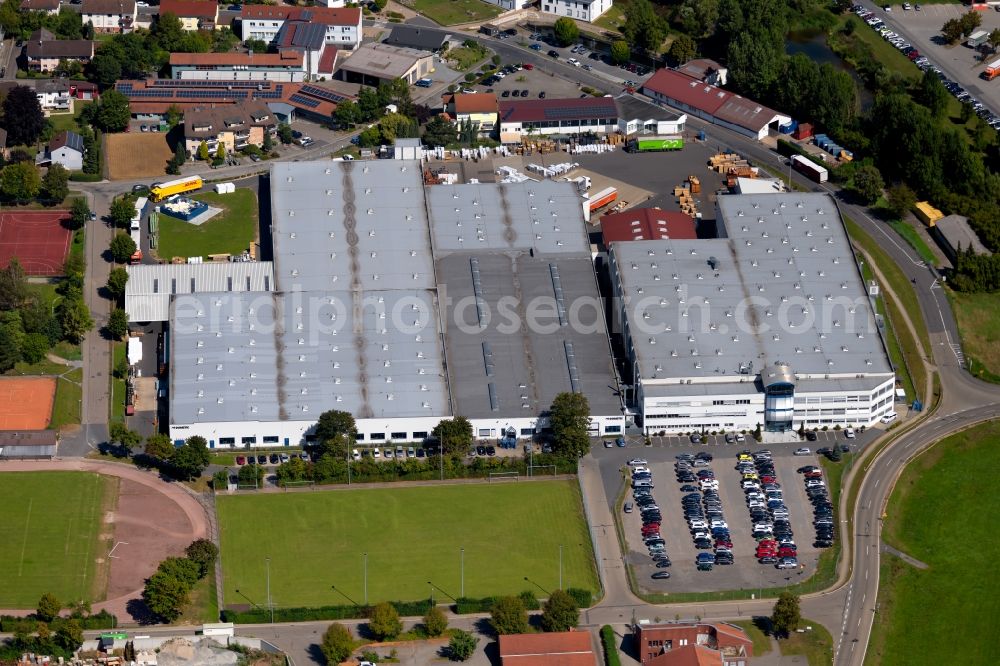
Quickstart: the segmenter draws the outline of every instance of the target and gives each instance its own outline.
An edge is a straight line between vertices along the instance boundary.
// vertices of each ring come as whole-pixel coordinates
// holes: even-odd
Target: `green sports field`
[[[1000,463],[1000,422],[991,422],[949,437],[909,464],[898,480],[887,509],[884,532],[886,542],[929,566],[922,570],[886,553],[882,555],[877,617],[866,662],[886,666],[956,664],[971,666],[996,664],[996,619],[1000,614],[1000,578],[996,572],[996,555],[1000,550],[1000,541],[996,529],[996,518],[1000,510],[1000,498],[995,491],[992,473]]]
[[[525,579],[525,575],[547,591],[559,586],[559,546],[563,545],[564,587],[579,587],[599,592],[589,533],[583,517],[579,488],[575,481],[502,483],[227,496],[217,498],[227,606],[253,603],[266,607],[266,558],[270,557],[270,584],[272,603],[277,607],[311,606],[350,603],[332,585],[356,603],[364,603],[363,553],[367,553],[368,601],[427,599],[431,591],[428,580],[455,598],[461,594],[461,551],[464,547],[465,595],[472,598],[531,590],[545,595]],[[435,590],[435,598],[447,598]]]
[[[117,487],[116,480],[95,474],[76,472],[14,472],[0,474],[0,560],[1,581],[0,586],[0,608],[33,608],[42,594],[50,592],[62,601],[103,599],[106,577],[107,542],[99,538],[103,511],[111,507]]]

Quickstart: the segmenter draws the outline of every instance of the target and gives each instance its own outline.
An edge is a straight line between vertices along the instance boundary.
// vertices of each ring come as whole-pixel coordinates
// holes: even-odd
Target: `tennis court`
[[[70,216],[68,211],[8,211],[0,213],[0,267],[7,267],[13,257],[17,258],[27,274],[35,276],[57,276],[62,274],[64,264],[72,238],[72,232],[61,223]]]
[[[12,377],[8,378],[0,378],[0,430],[38,430],[47,428],[51,415],[57,381],[55,377]]]

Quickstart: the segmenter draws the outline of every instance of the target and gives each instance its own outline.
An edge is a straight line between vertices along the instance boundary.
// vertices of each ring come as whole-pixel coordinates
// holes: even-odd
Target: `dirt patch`
[[[110,180],[120,180],[159,176],[164,176],[167,162],[174,156],[163,133],[136,134],[122,133],[106,135],[108,173]]]
[[[0,379],[0,430],[41,430],[47,427],[51,414],[55,395],[56,381],[55,377],[20,377]]]

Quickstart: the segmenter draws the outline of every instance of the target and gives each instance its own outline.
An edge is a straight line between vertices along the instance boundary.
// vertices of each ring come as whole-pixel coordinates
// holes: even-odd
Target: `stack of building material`
[[[694,175],[690,175],[687,182],[690,184],[690,189],[692,194],[700,194],[701,190],[700,180]]]
[[[720,153],[711,157],[709,161],[710,168],[721,174],[725,174],[731,169],[749,167],[749,162],[736,153]]]

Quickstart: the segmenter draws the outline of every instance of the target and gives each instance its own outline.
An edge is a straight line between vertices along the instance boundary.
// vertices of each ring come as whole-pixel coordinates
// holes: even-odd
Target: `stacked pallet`
[[[674,188],[674,194],[681,211],[693,217],[697,215],[697,203],[693,196],[693,190],[690,181],[686,181],[681,185]],[[699,185],[699,193],[700,191],[700,183]]]
[[[749,168],[749,162],[736,153],[719,153],[709,158],[709,167],[713,170],[720,174],[724,174],[728,173],[730,169]]]

